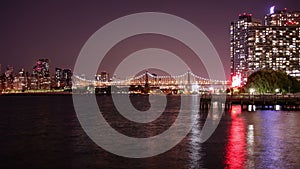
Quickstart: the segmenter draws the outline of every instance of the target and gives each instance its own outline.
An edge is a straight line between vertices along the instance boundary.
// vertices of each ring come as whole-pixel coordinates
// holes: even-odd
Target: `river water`
[[[201,143],[198,138],[206,118],[210,116],[207,112],[200,111],[193,117],[196,122],[186,137],[178,145],[163,153],[149,158],[129,158],[116,155],[106,151],[93,142],[82,129],[75,112],[71,96],[56,96],[0,96],[0,168],[67,168],[134,168],[214,168],[300,168],[300,112],[294,111],[272,111],[258,110],[254,112],[242,111],[240,106],[233,106],[229,112],[224,112],[216,130],[206,142]],[[171,127],[178,116],[178,112],[180,108],[180,96],[168,96],[165,112],[156,120],[145,124],[132,122],[120,115],[114,106],[110,96],[96,96],[104,117],[115,130],[130,137],[145,138],[159,134]],[[136,108],[142,110],[149,108],[148,96],[132,96],[131,101]]]

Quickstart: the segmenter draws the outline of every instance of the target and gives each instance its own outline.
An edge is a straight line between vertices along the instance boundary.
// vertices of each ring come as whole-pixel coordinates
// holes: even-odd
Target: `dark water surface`
[[[118,156],[110,153],[97,146],[85,133],[82,129],[75,113],[71,96],[0,96],[0,169],[11,168],[77,168],[158,168],[237,168],[300,168],[300,112],[290,111],[270,111],[242,112],[239,106],[234,106],[230,112],[225,112],[217,129],[209,140],[204,143],[200,143],[199,138],[200,130],[207,115],[204,111],[195,116],[197,122],[187,136],[177,146],[166,152],[153,157],[137,159]],[[129,121],[119,114],[113,106],[111,98],[107,96],[97,96],[103,115],[114,129],[131,137],[147,137],[157,135],[170,127],[177,117],[180,104],[180,97],[172,96],[168,97],[168,104],[164,113],[156,120],[148,124],[140,124]],[[144,96],[135,96],[130,99],[136,108],[143,110],[150,106]]]

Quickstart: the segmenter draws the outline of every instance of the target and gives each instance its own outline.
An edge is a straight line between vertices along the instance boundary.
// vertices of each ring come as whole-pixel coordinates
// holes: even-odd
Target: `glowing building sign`
[[[275,6],[271,6],[273,7],[270,7],[269,12],[270,10],[270,14],[273,14],[275,9]]]
[[[242,82],[241,78],[241,74],[236,74],[238,75],[232,76],[232,86],[230,87],[241,87],[241,82]]]

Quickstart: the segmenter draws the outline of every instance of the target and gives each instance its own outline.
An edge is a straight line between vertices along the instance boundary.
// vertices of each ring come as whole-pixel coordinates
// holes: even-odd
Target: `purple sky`
[[[229,30],[230,22],[237,19],[239,13],[247,12],[252,13],[254,17],[261,19],[267,13],[270,6],[276,5],[278,9],[288,8],[288,10],[300,10],[300,2],[295,0],[275,1],[253,0],[249,1],[241,0],[235,0],[219,1],[215,0],[201,1],[150,0],[135,0],[79,1],[71,0],[69,1],[22,1],[18,2],[12,1],[1,2],[0,9],[0,18],[1,22],[0,31],[0,44],[2,72],[7,65],[12,65],[17,70],[24,67],[30,73],[35,62],[38,58],[46,58],[50,59],[52,73],[55,67],[69,68],[73,69],[77,57],[82,47],[89,37],[102,26],[111,21],[125,15],[140,12],[163,12],[173,14],[183,18],[191,22],[200,28],[209,38],[217,50],[221,58],[225,68],[225,72],[229,75],[229,66],[230,62],[229,47]],[[120,47],[127,49],[127,45],[141,44],[138,42],[144,39],[140,37],[134,42],[127,40],[133,44],[120,44]],[[147,37],[150,39],[148,44],[142,44],[141,47],[154,46],[151,43],[155,42],[155,37]],[[128,52],[122,50],[113,53],[121,55]],[[110,65],[107,65],[102,69],[110,71]],[[170,42],[171,47],[173,43],[179,43],[177,42]],[[201,75],[201,71],[195,73]],[[181,50],[177,48],[173,50]]]

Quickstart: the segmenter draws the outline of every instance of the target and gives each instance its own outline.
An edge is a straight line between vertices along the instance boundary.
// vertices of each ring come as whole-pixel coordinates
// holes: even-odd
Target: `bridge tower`
[[[191,74],[190,70],[188,70],[187,75],[187,84],[185,86],[185,90],[187,93],[191,93],[190,92],[192,88],[191,83]]]
[[[190,82],[190,70],[188,70],[187,75],[187,85],[188,85],[192,84]]]
[[[142,92],[146,93],[149,93],[150,89],[149,82],[148,71],[146,71],[145,74],[145,82],[144,91]]]

